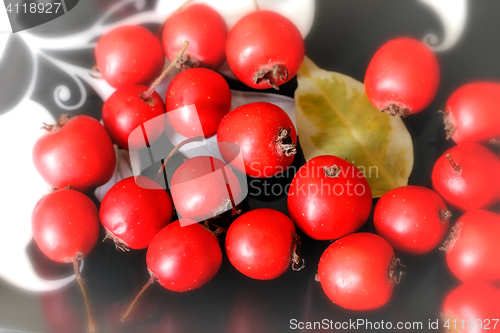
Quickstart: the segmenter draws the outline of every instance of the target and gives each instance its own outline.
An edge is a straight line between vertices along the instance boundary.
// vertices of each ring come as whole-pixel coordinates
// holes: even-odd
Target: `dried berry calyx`
[[[445,127],[446,135],[446,139],[448,140],[454,136],[456,130],[455,126],[451,120],[451,118],[450,114],[444,111],[440,110],[439,113],[441,113],[445,116],[443,116],[443,120]]]
[[[185,54],[176,62],[175,67],[178,69],[185,69],[198,68],[202,67],[202,65],[200,61],[194,58],[190,57],[191,56]]]
[[[279,86],[275,83],[280,79],[284,81],[288,80],[288,72],[284,66],[279,64],[275,64],[272,68],[262,68],[258,70],[253,78],[253,82],[257,84],[263,82],[268,82],[275,90],[279,90]]]
[[[337,165],[333,165],[329,167],[324,167],[323,169],[325,176],[329,177],[330,178],[337,178],[340,174],[340,169]]]
[[[293,238],[292,251],[292,270],[295,271],[299,271],[305,268],[305,260],[300,258],[300,252],[302,244],[300,238],[301,237],[297,234],[292,234]]]
[[[389,268],[389,278],[392,284],[398,284],[401,282],[401,278],[407,273],[401,269],[406,267],[406,266],[402,264],[400,259],[393,256],[390,263]]]
[[[491,144],[497,147],[500,147],[500,139],[492,139],[488,142]]]
[[[392,104],[382,109],[381,111],[387,113],[392,116],[394,116],[398,115],[402,117],[406,117],[407,115],[411,114],[411,110],[410,110],[407,108],[401,107],[395,104]]]
[[[444,222],[449,219],[452,215],[451,211],[442,209],[438,211],[439,217],[442,222]]]
[[[68,123],[69,119],[69,115],[67,114],[62,114],[56,124],[52,125],[44,123],[43,124],[42,128],[48,131],[49,132],[55,132],[61,129],[62,128]]]
[[[462,224],[460,223],[452,227],[448,237],[443,243],[443,245],[438,249],[445,252],[446,252],[450,251],[453,247],[458,237]]]
[[[290,135],[292,129],[291,128],[289,129],[281,128],[275,143],[278,143],[280,151],[282,151],[285,156],[292,156],[296,154],[297,153],[296,144],[292,139]]]
[[[116,236],[111,232],[107,229],[105,229],[106,234],[102,241],[103,242],[107,239],[111,239],[114,243],[117,250],[121,250],[123,252],[128,252],[130,251],[130,247],[122,240]]]

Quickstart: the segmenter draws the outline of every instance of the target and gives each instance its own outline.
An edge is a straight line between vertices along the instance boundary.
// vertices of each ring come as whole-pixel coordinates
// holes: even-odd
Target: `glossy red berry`
[[[295,25],[285,17],[275,12],[264,10],[258,10],[250,13],[238,21],[229,32],[226,43],[226,56],[230,67],[238,79],[248,86],[258,89],[275,88],[287,82],[296,75],[303,61],[305,51],[303,38]]]
[[[125,249],[146,249],[155,235],[172,220],[173,210],[173,206],[170,197],[162,187],[150,179],[143,176],[132,176],[124,179],[115,184],[106,194],[103,199],[99,211],[101,222],[107,232],[107,237],[115,241],[118,248]]]
[[[421,254],[429,252],[438,246],[444,238],[449,228],[449,219],[451,214],[442,198],[435,192],[426,188],[418,186],[404,186],[392,190],[383,195],[378,201],[374,213],[374,223],[377,233],[385,239],[397,250],[413,254]]]
[[[200,221],[214,217],[230,209],[240,202],[242,195],[241,187],[237,177],[231,169],[222,161],[216,158],[207,156],[200,156],[189,159],[179,166],[174,173],[170,182],[171,195],[177,212],[181,217]]]
[[[217,69],[225,60],[225,51],[224,51],[227,34],[227,27],[223,18],[212,8],[204,4],[191,4],[173,13],[166,22],[164,27],[162,40],[165,53],[168,59],[172,61],[181,47],[184,41],[189,41],[189,48],[185,53],[186,61],[183,63],[189,67],[204,67],[213,69]]]
[[[333,240],[354,232],[362,226],[369,217],[372,205],[372,195],[368,182],[362,173],[352,164],[338,157],[325,155],[313,158],[300,168],[290,185],[287,202],[289,215],[298,227],[311,238],[321,240]]]
[[[439,65],[435,55],[426,45],[419,41],[409,38],[397,38],[386,43],[375,53],[367,69],[365,76],[365,88],[368,99],[375,107],[392,115],[400,115],[404,116],[420,112],[429,106],[436,94],[438,88],[440,77]]]
[[[444,121],[448,139],[451,138],[457,143],[473,142],[480,143],[487,143],[491,141],[494,143],[500,139],[500,84],[491,82],[474,82],[461,87],[452,94],[447,102],[445,112]]]
[[[185,226],[181,226],[180,221],[175,221],[165,227],[153,238],[148,249],[146,259],[148,268],[164,288],[173,291],[182,292],[198,288],[205,284],[215,276],[221,265],[222,259],[222,252],[216,237],[209,231],[197,223],[185,222]]]
[[[500,236],[500,215],[484,210],[475,210],[466,213],[460,217],[453,228],[449,238],[443,247],[446,252],[446,259],[448,266],[453,274],[463,282],[480,281],[500,281],[500,249],[498,245],[498,240]]]
[[[91,333],[95,328],[87,296],[80,273],[79,262],[93,249],[97,242],[99,234],[99,218],[97,208],[89,198],[80,192],[72,190],[58,190],[42,197],[37,203],[32,213],[32,225],[33,237],[42,252],[52,260],[62,263],[73,263],[74,272],[83,294],[87,310],[89,330]]]
[[[149,99],[146,100],[141,96],[150,88],[146,86],[132,85],[126,87],[120,88],[111,95],[103,105],[102,114],[102,119],[105,127],[114,143],[119,147],[128,150],[130,144],[137,149],[144,146],[144,140],[141,136],[141,142],[134,142],[134,136],[130,138],[133,141],[129,142],[129,137],[133,130],[149,121],[165,113],[165,106],[159,94],[154,91]],[[147,137],[149,145],[154,141],[164,132],[164,121],[153,121],[148,124],[147,131],[148,135]]]
[[[211,232],[192,220],[182,219],[171,223],[162,229],[152,240],[147,251],[146,260],[150,278],[131,304],[121,319],[122,323],[126,321],[141,296],[148,287],[156,281],[166,289],[177,292],[184,292],[198,288],[205,284],[213,278],[221,266],[222,260],[222,252],[217,239]]]
[[[500,298],[500,289],[487,283],[469,283],[463,284],[453,290],[447,295],[443,305],[442,316],[442,326],[447,328],[447,332],[473,333],[493,331],[499,329],[498,319],[500,312],[500,304],[498,301]]]
[[[497,156],[487,148],[475,143],[464,143],[453,147],[446,151],[435,163],[432,173],[432,182],[435,189],[444,199],[452,205],[464,211],[476,209],[487,208],[491,206],[499,200],[500,196],[500,178],[496,177],[500,172],[500,161]]]
[[[85,257],[93,248],[97,243],[99,232],[99,218],[97,209],[94,204],[88,197],[81,193],[73,190],[59,190],[46,195],[39,200],[34,209],[32,215],[32,220],[33,236],[41,251],[48,257],[56,262],[67,263],[73,262],[74,258],[81,259]]]
[[[217,139],[222,156],[229,163],[241,152],[245,166],[245,170],[238,170],[252,177],[265,178],[272,177],[286,170],[291,164],[296,153],[297,134],[294,126],[286,112],[276,105],[265,102],[258,102],[240,106],[225,116],[220,123],[217,133]],[[240,152],[232,149],[233,145],[223,145],[224,142],[236,144],[240,148]]]
[[[296,241],[296,231],[293,222],[284,214],[276,210],[263,208],[253,210],[244,214],[239,217],[232,223],[227,232],[225,245],[228,258],[232,265],[243,274],[252,278],[260,280],[269,280],[277,278],[288,270],[292,263],[292,258]]]
[[[202,68],[195,68],[186,70],[178,74],[169,85],[166,96],[166,108],[168,117],[170,122],[176,131],[188,138],[202,135],[208,138],[216,134],[218,126],[223,117],[228,114],[231,108],[231,94],[229,86],[224,78],[219,74],[211,70]]]
[[[110,138],[105,129],[98,121],[88,116],[81,115],[70,118],[64,116],[54,125],[44,125],[48,132],[37,140],[33,148],[33,161],[36,169],[47,183],[54,188],[61,189],[69,186],[73,189],[84,192],[92,191],[97,187],[106,183],[114,173],[116,160],[114,148]]]
[[[356,233],[339,239],[328,247],[321,257],[318,268],[318,278],[325,293],[330,300],[341,307],[352,310],[368,310],[378,308],[386,304],[391,297],[395,283],[399,283],[402,274],[399,270],[399,259],[396,259],[391,245],[381,237],[370,233]]]
[[[101,37],[95,49],[95,54],[98,68],[103,78],[113,87],[118,88],[138,84],[149,84],[159,75],[162,70],[164,63],[164,56],[161,44],[153,34],[143,27],[137,26],[122,26],[112,30]]]

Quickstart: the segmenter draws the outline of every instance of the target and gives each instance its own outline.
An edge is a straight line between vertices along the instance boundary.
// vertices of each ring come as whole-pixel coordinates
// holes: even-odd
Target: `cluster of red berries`
[[[497,300],[500,290],[488,283],[500,281],[500,247],[496,241],[500,235],[500,216],[488,210],[500,201],[500,158],[485,145],[499,146],[500,132],[500,84],[489,82],[473,82],[460,87],[449,98],[443,113],[447,140],[452,138],[456,144],[439,157],[432,170],[432,184],[435,192],[422,187],[412,186],[394,189],[380,198],[374,211],[374,223],[378,234],[383,237],[398,250],[414,254],[424,253],[436,248],[448,231],[450,214],[443,199],[460,212],[465,212],[455,223],[441,249],[446,252],[446,262],[451,272],[464,283],[449,294],[444,304],[443,315],[449,321],[471,318],[496,318],[500,312]],[[439,85],[439,67],[435,55],[421,42],[407,38],[399,38],[384,44],[375,54],[368,67],[365,78],[366,93],[373,105],[389,114],[407,116],[421,111],[428,107],[434,98]],[[464,325],[463,332],[475,332],[479,326],[475,321],[473,325]]]
[[[215,71],[226,59],[234,73],[243,82],[256,89],[276,88],[290,80],[297,73],[304,56],[304,43],[299,31],[288,19],[274,12],[258,10],[244,17],[228,32],[225,21],[215,10],[204,4],[191,4],[178,9],[164,24],[162,42],[140,25],[119,27],[102,36],[95,49],[97,67],[104,80],[117,89],[105,103],[102,110],[103,125],[89,116],[62,117],[56,125],[45,125],[47,133],[37,141],[33,153],[35,168],[54,190],[39,201],[32,215],[33,235],[42,252],[55,261],[72,263],[87,304],[90,331],[95,328],[79,271],[79,263],[94,247],[99,237],[100,223],[104,227],[106,238],[112,239],[120,250],[147,249],[146,262],[151,275],[148,285],[156,281],[169,290],[182,292],[197,288],[208,282],[218,271],[222,262],[222,252],[214,232],[194,221],[224,213],[226,205],[243,200],[236,175],[229,169],[224,173],[231,196],[216,190],[216,177],[210,178],[214,171],[227,167],[224,162],[212,157],[202,156],[190,159],[177,168],[170,183],[171,195],[155,182],[143,176],[125,178],[114,185],[106,194],[98,210],[90,198],[95,189],[109,181],[115,169],[116,158],[113,144],[125,150],[142,148],[158,139],[165,130],[165,123],[151,120],[166,114],[173,128],[187,138],[218,136],[218,141],[237,144],[246,163],[238,171],[251,175],[271,169],[272,174],[289,167],[296,152],[297,137],[294,125],[284,110],[270,103],[255,103],[242,106],[230,113],[231,93],[227,81]],[[226,251],[233,265],[246,275],[259,279],[271,279],[280,275],[300,259],[294,258],[298,240],[293,222],[285,214],[272,210],[257,210],[240,216],[227,231]],[[184,68],[169,85],[164,103],[155,89],[173,66]],[[221,154],[228,163],[233,159],[234,149],[220,145]],[[136,129],[147,127],[147,142],[130,134]],[[193,187],[188,181],[204,177],[204,181]],[[181,219],[172,223],[174,206]],[[165,56],[172,62],[164,69]]]
[[[118,90],[104,103],[102,114],[103,125],[88,116],[62,117],[56,125],[45,126],[48,131],[34,146],[33,156],[36,169],[55,190],[41,199],[32,214],[33,235],[41,250],[50,258],[59,262],[72,262],[83,291],[78,264],[96,245],[101,224],[120,250],[147,249],[146,259],[151,278],[147,285],[157,280],[166,289],[180,292],[195,289],[207,283],[220,269],[223,252],[213,231],[195,221],[217,215],[229,205],[241,201],[242,194],[234,172],[225,167],[240,152],[245,164],[235,171],[254,177],[272,176],[290,166],[297,151],[297,131],[285,111],[275,105],[263,102],[244,105],[230,112],[231,94],[226,80],[215,71],[226,59],[237,78],[254,89],[277,88],[295,76],[304,58],[304,43],[299,31],[288,19],[274,12],[258,10],[243,17],[229,32],[222,17],[213,9],[203,4],[189,4],[174,12],[164,25],[161,42],[147,30],[138,26],[120,27],[101,37],[95,50],[98,69],[106,81]],[[479,144],[498,139],[500,132],[494,107],[497,84],[477,83],[460,88],[448,101],[445,120],[448,133],[458,144],[437,161],[433,173],[434,191],[418,186],[399,187],[384,195],[375,206],[374,223],[378,234],[356,233],[367,221],[372,209],[372,194],[366,178],[353,164],[334,156],[319,156],[308,161],[295,175],[288,194],[288,216],[273,209],[258,209],[245,213],[234,220],[226,231],[225,248],[228,259],[237,270],[252,278],[264,280],[277,278],[291,267],[297,270],[303,267],[298,255],[300,242],[296,226],[309,237],[320,240],[337,240],[327,248],[320,260],[317,277],[326,294],[334,303],[349,309],[373,309],[386,304],[402,275],[394,250],[415,254],[430,252],[442,242],[448,231],[450,214],[442,198],[455,207],[468,212],[459,219],[446,246],[448,264],[452,272],[463,281],[491,281],[500,279],[499,250],[494,243],[500,232],[500,217],[485,210],[500,200],[500,183],[491,181],[500,171],[500,162],[494,153]],[[365,82],[368,97],[375,106],[393,115],[409,115],[424,110],[435,96],[439,81],[439,66],[433,53],[420,42],[404,38],[390,41],[376,53],[367,70]],[[141,148],[146,144],[129,136],[132,131],[165,114],[176,131],[188,138],[217,136],[223,160],[204,156],[186,160],[172,175],[171,196],[160,185],[143,176],[126,178],[115,184],[106,194],[98,210],[88,195],[111,179],[116,163],[113,143],[122,149]],[[210,177],[194,186],[189,181],[206,176],[224,167],[228,191],[216,191]],[[176,65],[184,69],[169,85],[164,102],[155,89],[171,68]],[[163,122],[155,122],[148,129],[147,145],[158,139],[165,130]],[[222,143],[231,143],[240,147],[237,152]],[[165,54],[171,63],[163,72]],[[173,222],[174,210],[183,218]],[[90,330],[94,328],[88,307]]]

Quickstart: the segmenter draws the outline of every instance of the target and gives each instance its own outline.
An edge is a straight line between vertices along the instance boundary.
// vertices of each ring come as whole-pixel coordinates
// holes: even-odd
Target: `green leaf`
[[[394,188],[407,185],[413,166],[413,146],[411,137],[400,117],[392,117],[376,109],[368,100],[362,83],[348,76],[339,73],[326,71],[316,66],[310,59],[306,57],[297,76],[299,86],[295,92],[296,112],[298,133],[302,149],[307,160],[320,155],[333,155],[343,158],[357,166],[365,175],[370,185],[374,199],[380,196]]]

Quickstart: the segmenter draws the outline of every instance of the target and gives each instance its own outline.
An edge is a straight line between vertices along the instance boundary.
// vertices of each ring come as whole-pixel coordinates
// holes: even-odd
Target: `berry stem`
[[[201,141],[205,140],[205,137],[201,136],[196,136],[198,137],[189,138],[185,140],[180,143],[171,151],[162,164],[157,174],[155,181],[158,183],[160,177],[167,163],[178,150],[185,145],[192,142]]]
[[[79,285],[83,295],[86,307],[88,319],[88,326],[89,332],[94,332],[95,328],[94,322],[91,310],[86,291],[84,287],[83,279],[82,278],[80,273],[79,264],[79,260],[80,262],[79,256],[75,256],[73,259],[73,266],[76,279]]]
[[[142,94],[141,96],[144,101],[148,101],[156,88],[163,80],[180,59],[190,43],[187,41],[185,41],[181,49],[174,59],[161,74],[152,84],[147,91]]]
[[[462,171],[461,167],[457,164],[456,163],[452,158],[450,154],[446,154],[446,157],[448,161],[452,167],[454,172],[459,175],[460,175]]]
[[[227,229],[224,228],[214,223],[209,220],[205,220],[202,225],[206,230],[212,234],[217,238],[218,238],[220,234],[227,233]],[[215,228],[215,230],[210,229],[210,225],[211,226]],[[218,241],[220,241],[219,238]]]
[[[167,18],[158,29],[154,35],[160,38],[161,38],[162,32],[163,34],[164,26],[168,20]],[[176,9],[170,16],[180,11],[186,7],[192,0],[187,0]]]
[[[130,305],[125,314],[121,317],[121,322],[125,322],[135,306],[139,299],[148,287],[152,284],[157,280],[157,278],[154,274],[150,272],[150,278],[147,283],[146,283]]]

